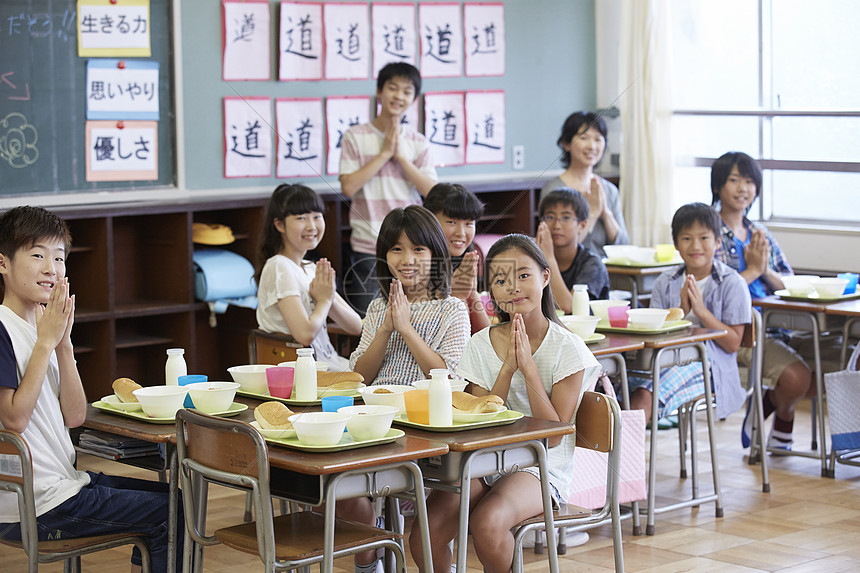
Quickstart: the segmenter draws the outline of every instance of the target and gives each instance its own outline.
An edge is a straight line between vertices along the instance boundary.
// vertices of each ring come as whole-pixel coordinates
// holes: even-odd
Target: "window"
[[[860,19],[860,3],[852,0],[823,0],[813,3],[803,0],[672,0],[674,76],[673,92],[675,111],[673,126],[676,171],[674,201],[676,207],[694,199],[710,203],[709,164],[727,150],[743,151],[758,159],[764,171],[763,195],[751,212],[751,217],[767,220],[819,221],[860,223],[860,74],[860,47],[854,27]]]

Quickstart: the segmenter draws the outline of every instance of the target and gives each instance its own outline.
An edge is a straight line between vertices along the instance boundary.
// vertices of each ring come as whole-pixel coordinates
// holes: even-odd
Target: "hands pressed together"
[[[755,271],[758,277],[764,275],[768,271],[769,253],[770,248],[764,230],[760,229],[754,229],[751,231],[750,242],[744,249],[744,258],[747,268]]]
[[[322,258],[316,264],[316,273],[309,286],[309,294],[317,305],[324,304],[330,304],[334,298],[335,288],[335,271],[332,267],[331,263],[326,258]]]
[[[692,310],[698,316],[702,316],[701,310],[705,308],[704,303],[703,294],[695,278],[692,274],[688,274],[681,290],[680,298],[681,308],[686,316]]]
[[[381,330],[390,333],[395,331],[402,334],[412,328],[410,313],[410,304],[403,290],[402,284],[399,280],[393,279],[390,287],[388,299],[388,304],[382,324]]]
[[[44,307],[40,304],[36,304],[36,318],[37,338],[47,343],[51,349],[63,346],[71,347],[71,332],[74,321],[75,295],[69,295],[69,280],[64,277],[54,285],[47,303]]]
[[[510,337],[508,346],[504,360],[505,366],[509,368],[514,372],[520,370],[526,378],[532,378],[538,376],[537,367],[533,357],[527,331],[524,320],[521,314],[516,313],[511,320]]]

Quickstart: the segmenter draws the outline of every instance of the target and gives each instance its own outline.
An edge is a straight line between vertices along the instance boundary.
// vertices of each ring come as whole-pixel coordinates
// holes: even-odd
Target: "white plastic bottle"
[[[178,385],[178,377],[187,375],[187,366],[184,357],[184,349],[180,348],[171,348],[167,350],[167,360],[165,366],[165,385]]]
[[[589,298],[587,290],[587,285],[579,284],[574,284],[572,291],[572,315],[580,315],[585,316],[589,315]]]
[[[452,392],[447,369],[431,369],[430,372],[431,379],[429,385],[429,424],[432,426],[450,426],[453,424],[452,413]]]
[[[312,348],[302,348],[297,350],[297,356],[294,375],[294,388],[293,395],[294,399],[301,401],[315,401],[317,398],[317,372]]]

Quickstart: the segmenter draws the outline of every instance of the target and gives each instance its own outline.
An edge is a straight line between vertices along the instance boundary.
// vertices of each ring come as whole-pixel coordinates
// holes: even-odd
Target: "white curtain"
[[[672,103],[671,98],[671,67],[670,0],[622,0],[620,75],[620,86],[627,91],[620,99],[622,134],[620,177],[624,213],[632,245],[650,246],[671,241],[671,199],[673,187],[673,158],[671,142]]]

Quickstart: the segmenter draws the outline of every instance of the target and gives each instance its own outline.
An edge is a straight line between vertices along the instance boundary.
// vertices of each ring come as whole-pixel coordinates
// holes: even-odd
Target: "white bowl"
[[[133,393],[138,399],[145,414],[150,417],[155,418],[173,418],[178,410],[183,408],[184,402],[187,395],[187,388],[184,386],[172,386],[154,386],[141,388],[133,391]]]
[[[358,392],[367,386],[361,382],[357,388],[352,388],[336,389],[329,386],[317,386],[317,395],[319,399],[325,396],[356,396],[357,391]]]
[[[452,415],[453,423],[471,423],[482,422],[494,419],[507,409],[498,412],[480,413],[471,413],[455,410]]]
[[[383,405],[397,407],[399,416],[405,412],[405,405],[403,395],[407,392],[413,390],[413,386],[408,385],[380,384],[381,385],[370,386],[358,389],[365,404],[370,405]],[[379,389],[387,389],[391,393],[374,393]]]
[[[589,302],[592,313],[602,321],[607,322],[609,321],[607,310],[609,306],[623,306],[631,304],[626,300],[593,300]]]
[[[466,386],[469,385],[467,381],[453,379],[449,379],[449,381],[452,391],[465,391]],[[411,386],[417,389],[429,390],[429,386],[430,380],[426,379],[424,380],[419,380],[411,382]]]
[[[564,315],[559,318],[563,325],[576,334],[584,339],[588,338],[594,334],[596,327],[601,317],[588,315]]]
[[[637,308],[627,310],[628,320],[628,328],[657,329],[662,327],[669,313],[668,309]]]
[[[635,247],[628,245],[604,245],[603,249],[609,262],[624,264],[627,264],[630,260],[629,255]]]
[[[337,444],[342,438],[350,415],[338,412],[305,412],[307,413],[296,414],[288,418],[296,430],[298,438],[303,444],[311,446],[329,446]]]
[[[215,381],[208,381],[206,382],[193,383],[185,385],[194,404],[194,408],[204,413],[211,414],[228,410],[232,404],[237,390],[240,386],[237,382]]]
[[[644,264],[656,262],[656,248],[648,247],[637,247],[631,246],[627,253],[627,256],[632,262]]]
[[[328,371],[330,365],[326,362],[320,361],[315,362],[317,372],[318,371]],[[287,362],[282,362],[277,365],[283,367],[291,367],[295,369],[296,361],[285,361]]]
[[[842,295],[848,283],[848,278],[819,278],[811,281],[812,284],[819,296],[826,297],[837,297]]]
[[[116,395],[112,394],[102,398],[101,401],[109,404],[114,407],[122,410],[131,412],[134,411],[141,411],[141,406],[139,402],[133,402],[125,403],[120,400]]]
[[[394,416],[398,413],[398,408],[394,406],[378,405],[365,405],[345,406],[338,409],[338,413],[351,415],[345,427],[354,440],[360,441],[380,439],[386,435],[391,427]]]
[[[266,438],[275,439],[287,439],[296,437],[296,431],[294,428],[288,429],[265,429],[260,426],[259,422],[255,420],[249,423]]]
[[[785,288],[789,291],[792,296],[808,296],[814,290],[813,281],[820,278],[815,275],[786,275],[781,277]]]
[[[242,390],[258,394],[269,394],[268,385],[266,375],[266,370],[274,366],[269,364],[258,364],[254,365],[243,365],[230,367],[228,370],[234,381],[240,384]]]

